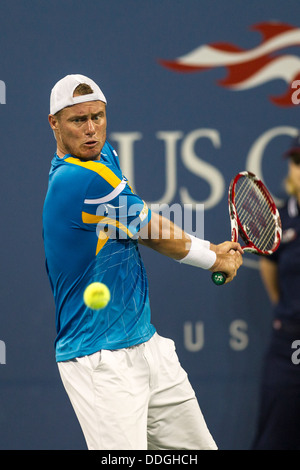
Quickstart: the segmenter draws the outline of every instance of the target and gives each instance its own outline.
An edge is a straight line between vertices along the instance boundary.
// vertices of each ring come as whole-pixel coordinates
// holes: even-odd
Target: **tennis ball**
[[[84,302],[86,306],[94,310],[102,309],[106,307],[109,302],[111,297],[109,288],[105,284],[98,282],[93,282],[87,286],[84,292],[83,296]]]

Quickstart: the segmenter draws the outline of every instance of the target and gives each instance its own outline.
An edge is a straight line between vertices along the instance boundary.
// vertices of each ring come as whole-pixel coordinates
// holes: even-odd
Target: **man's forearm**
[[[230,282],[235,277],[237,270],[242,263],[242,256],[243,252],[239,243],[227,241],[216,246],[208,241],[199,239],[188,234],[169,220],[153,212],[152,213],[151,220],[139,233],[139,242],[157,251],[162,254],[182,263],[209,270],[225,272],[227,276],[226,283]]]
[[[139,242],[144,245],[149,247],[167,256],[177,260],[184,258],[189,252],[191,245],[191,239],[183,230],[171,221],[160,215],[152,212],[151,220],[147,226],[143,228],[140,232]]]

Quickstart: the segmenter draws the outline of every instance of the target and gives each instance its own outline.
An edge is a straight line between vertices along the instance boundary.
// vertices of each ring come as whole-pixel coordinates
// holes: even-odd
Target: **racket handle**
[[[213,282],[217,285],[223,285],[225,282],[227,277],[225,273],[223,272],[213,272],[211,277],[212,277]]]

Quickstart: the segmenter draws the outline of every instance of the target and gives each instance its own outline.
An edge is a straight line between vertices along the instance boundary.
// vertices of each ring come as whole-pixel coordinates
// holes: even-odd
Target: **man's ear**
[[[52,129],[53,130],[57,130],[58,128],[58,121],[57,117],[51,114],[49,114],[48,119],[50,126]]]

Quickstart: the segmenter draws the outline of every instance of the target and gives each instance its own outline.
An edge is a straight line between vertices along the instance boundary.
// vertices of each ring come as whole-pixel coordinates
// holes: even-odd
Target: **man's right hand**
[[[243,262],[242,254],[243,256],[243,251],[239,243],[235,242],[226,241],[218,245],[211,244],[210,249],[216,252],[217,257],[214,265],[210,269],[211,272],[224,272],[226,275],[226,284],[232,281],[236,275],[239,268]]]

